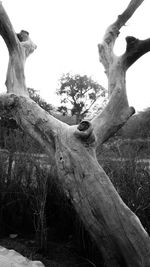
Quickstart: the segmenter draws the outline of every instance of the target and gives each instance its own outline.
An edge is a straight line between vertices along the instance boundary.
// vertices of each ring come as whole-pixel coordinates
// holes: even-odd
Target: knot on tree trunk
[[[21,30],[20,33],[17,33],[17,36],[20,42],[23,42],[28,40],[29,36],[29,32],[28,32],[25,30]]]
[[[82,140],[82,142],[86,142],[85,143],[90,145],[91,144],[93,145],[96,141],[96,139],[95,134],[94,134],[92,125],[89,121],[85,120],[84,120],[82,121],[81,121],[77,127],[77,129],[74,134],[75,134],[76,137]]]

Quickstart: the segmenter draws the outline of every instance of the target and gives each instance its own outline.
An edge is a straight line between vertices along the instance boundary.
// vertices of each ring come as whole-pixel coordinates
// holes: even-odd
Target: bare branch
[[[15,50],[18,50],[20,46],[20,43],[16,35],[12,25],[6,12],[4,8],[3,7],[1,0],[0,3],[0,33],[4,40],[6,44],[10,54]]]
[[[130,3],[126,9],[122,14],[118,16],[117,20],[111,25],[108,28],[104,36],[103,43],[98,45],[100,61],[104,66],[106,73],[108,75],[110,63],[112,66],[113,61],[115,60],[115,56],[113,52],[113,49],[115,41],[119,34],[119,31],[131,17],[139,6],[141,5],[144,0],[131,0]]]
[[[131,0],[128,6],[124,12],[119,16],[118,17],[117,22],[116,20],[116,24],[119,30],[122,26],[126,25],[125,24],[132,16],[137,9],[142,3],[143,2],[145,1],[143,0]]]
[[[136,10],[142,3],[145,0],[131,0],[129,4],[123,13],[119,15],[117,19],[113,24],[109,26],[105,33],[103,43],[99,47],[99,52],[100,60],[104,66],[108,79],[108,89],[109,101],[104,111],[92,120],[92,124],[98,141],[98,145],[104,142],[118,130],[130,117],[135,112],[134,108],[128,106],[128,101],[126,91],[126,71],[128,67],[132,64],[141,56],[145,53],[149,51],[149,39],[144,41],[140,41],[136,39],[129,37],[127,39],[127,48],[126,53],[122,56],[118,57],[114,54],[113,50],[115,42],[121,28],[133,14]]]
[[[11,115],[25,132],[28,132],[30,136],[37,140],[42,146],[50,157],[51,162],[55,162],[55,156],[54,158],[55,150],[55,139],[59,133],[58,133],[61,129],[62,133],[68,126],[64,123],[58,120],[52,116],[47,112],[40,107],[39,105],[29,98],[28,97],[20,96],[15,95],[11,93],[12,94],[6,94],[0,95],[0,115],[5,117]]]
[[[6,82],[7,92],[9,93],[13,93],[19,95],[28,95],[28,93],[25,82],[24,67],[26,59],[34,50],[36,46],[31,40],[29,37],[29,33],[25,31],[22,31],[18,34],[16,34],[5,10],[3,7],[2,2],[0,2],[0,33],[4,40],[7,46],[9,53],[9,61],[7,75]],[[20,39],[18,38],[21,37]]]
[[[30,99],[28,93],[25,81],[24,69],[26,58],[36,49],[36,45],[32,42],[27,31],[23,30],[20,33],[16,34],[10,21],[7,14],[4,9],[0,1],[0,33],[4,40],[7,46],[9,53],[9,61],[6,82],[7,94],[0,96],[0,114],[4,116],[11,114],[21,127],[25,131],[26,131],[34,138],[39,142],[48,154],[51,159],[51,162],[55,162],[55,138],[58,133],[58,129],[66,129],[67,125],[59,121],[52,116],[44,110],[39,107],[40,106]]]
[[[98,146],[106,141],[118,131],[126,122],[135,112],[135,110],[133,107],[125,106],[127,107],[123,109],[126,98],[126,95],[121,97],[119,88],[117,88],[116,91],[112,95],[108,104],[104,110],[97,116],[92,120],[92,124],[94,131],[95,134],[97,138],[97,146]],[[116,107],[114,110],[114,105],[116,105]]]

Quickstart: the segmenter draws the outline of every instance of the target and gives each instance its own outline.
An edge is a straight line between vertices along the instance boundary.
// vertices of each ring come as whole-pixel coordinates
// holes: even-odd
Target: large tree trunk
[[[104,171],[99,164],[96,158],[95,148],[103,143],[123,125],[134,112],[133,108],[128,106],[128,102],[126,94],[125,78],[126,70],[141,56],[150,50],[150,39],[142,41],[138,40],[133,37],[126,37],[127,45],[126,52],[120,57],[115,56],[113,52],[113,46],[121,28],[144,0],[132,0],[127,8],[107,30],[103,42],[99,47],[100,60],[104,66],[108,80],[109,102],[105,109],[96,117],[91,122],[83,121],[77,126],[69,126],[57,120],[44,111],[28,97],[24,75],[24,65],[26,58],[35,48],[28,35],[25,36],[23,41],[19,41],[15,33],[7,15],[0,3],[0,33],[4,39],[8,48],[10,57],[6,83],[8,91],[7,95],[1,95],[0,100],[0,111],[3,116],[10,114],[15,118],[22,128],[40,143],[49,156],[51,162],[57,165],[58,174],[64,190],[72,202],[79,216],[82,220],[86,228],[96,243],[104,258],[107,267],[150,267],[150,239],[137,217],[124,203],[116,191],[114,187]]]

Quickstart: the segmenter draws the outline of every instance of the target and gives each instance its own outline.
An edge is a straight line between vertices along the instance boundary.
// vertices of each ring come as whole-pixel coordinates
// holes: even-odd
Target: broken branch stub
[[[82,142],[87,144],[90,145],[95,146],[96,139],[95,134],[94,134],[92,125],[89,121],[85,120],[81,121],[77,127],[77,128],[74,133],[74,134],[79,140],[80,138]]]
[[[140,40],[132,36],[128,36],[127,38],[126,36],[126,41],[127,45],[126,46],[126,50],[124,54],[123,56],[122,54],[122,63],[126,71],[132,64],[133,64],[142,56],[146,53],[150,51],[150,38],[144,40]]]

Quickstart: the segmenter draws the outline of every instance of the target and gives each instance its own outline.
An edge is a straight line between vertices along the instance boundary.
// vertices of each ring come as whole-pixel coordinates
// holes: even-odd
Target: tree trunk
[[[27,56],[33,51],[35,47],[29,38],[29,36],[25,36],[25,41],[19,42],[6,13],[1,4],[0,7],[0,32],[5,41],[9,51],[10,58],[7,76],[7,84],[8,94],[0,96],[0,110],[3,115],[11,114],[25,131],[38,141],[49,155],[50,161],[57,165],[59,178],[65,192],[72,202],[78,214],[82,220],[86,228],[96,243],[104,258],[107,267],[150,267],[150,239],[137,217],[124,203],[116,191],[106,174],[97,161],[95,151],[97,146],[102,144],[122,126],[134,112],[133,108],[129,107],[126,92],[125,75],[128,68],[141,56],[150,50],[150,39],[142,41],[138,40],[133,37],[128,37],[126,52],[120,57],[115,56],[113,50],[114,44],[120,29],[133,14],[144,0],[131,0],[129,6],[107,30],[103,42],[99,47],[99,52],[100,60],[104,66],[108,80],[109,101],[102,113],[98,114],[91,122],[83,121],[77,126],[69,126],[57,120],[43,110],[28,97],[25,83],[24,72],[24,64]]]
[[[107,176],[97,161],[93,142],[88,144],[82,140],[82,143],[78,143],[76,139],[77,137],[72,136],[70,137],[60,134],[62,140],[59,139],[56,145],[56,159],[59,176],[61,179],[62,185],[66,193],[71,200],[76,210],[83,222],[86,228],[101,251],[104,257],[107,266],[148,266],[150,257],[150,242],[149,237],[143,228],[139,220],[131,210],[125,205]]]

